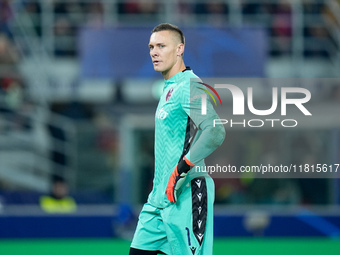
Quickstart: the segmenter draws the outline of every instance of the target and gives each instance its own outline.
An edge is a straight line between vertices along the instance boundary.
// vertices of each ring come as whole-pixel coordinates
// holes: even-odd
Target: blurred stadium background
[[[200,77],[321,78],[338,78],[340,73],[340,1],[304,0],[178,0],[174,1],[130,0],[0,0],[0,254],[118,254],[127,254],[137,215],[152,186],[153,166],[153,116],[161,87],[161,76],[154,72],[148,54],[148,41],[151,29],[160,22],[171,22],[183,28],[187,38],[185,61]],[[340,254],[340,179],[242,179],[216,179],[215,237],[215,254]],[[340,163],[340,127],[323,122],[322,128],[316,123],[314,127],[288,132],[274,129],[254,132],[231,129],[227,134],[228,157],[236,164],[255,164],[258,157],[271,157],[270,152],[285,158],[289,162]],[[70,195],[77,205],[71,212],[46,212],[41,204],[41,197],[51,194],[52,182],[57,178],[65,180]],[[340,83],[332,87],[318,87],[317,92],[340,105]],[[220,150],[211,160],[224,154]]]

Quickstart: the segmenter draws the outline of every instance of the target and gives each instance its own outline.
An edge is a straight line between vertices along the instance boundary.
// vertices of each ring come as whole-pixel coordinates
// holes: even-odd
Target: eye
[[[150,45],[149,48],[151,51],[154,47]]]
[[[164,45],[159,45],[160,48],[164,48],[166,46]]]

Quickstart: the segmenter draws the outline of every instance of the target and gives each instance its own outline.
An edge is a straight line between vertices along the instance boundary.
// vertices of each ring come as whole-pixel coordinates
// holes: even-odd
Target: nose
[[[158,56],[158,53],[155,48],[154,49],[150,49],[150,55],[151,57],[155,57]]]

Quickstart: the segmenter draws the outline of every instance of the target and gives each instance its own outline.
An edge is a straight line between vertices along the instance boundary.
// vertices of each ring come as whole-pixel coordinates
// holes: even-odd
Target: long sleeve
[[[207,113],[202,115],[202,94],[207,93],[200,89],[202,85],[192,81],[190,85],[190,91],[184,91],[183,95],[182,106],[184,110],[194,123],[198,129],[189,151],[186,155],[186,157],[191,163],[195,164],[208,156],[216,149],[221,145],[225,138],[225,130],[223,125],[214,125],[214,119],[220,119],[213,107],[210,101],[207,96]]]
[[[208,118],[201,123],[199,127],[199,133],[198,131],[199,136],[194,140],[192,145],[186,157],[187,157],[190,162],[194,164],[204,159],[208,156],[221,145],[225,138],[225,130],[222,125],[213,126],[213,122],[214,118]]]

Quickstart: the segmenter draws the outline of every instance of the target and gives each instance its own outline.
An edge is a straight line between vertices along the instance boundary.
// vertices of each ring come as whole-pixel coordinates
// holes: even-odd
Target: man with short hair
[[[155,118],[155,172],[152,190],[140,214],[136,231],[130,249],[130,255],[154,255],[158,254],[179,255],[211,255],[213,244],[213,219],[214,183],[211,177],[205,172],[196,171],[196,169],[204,169],[204,159],[218,147],[224,141],[225,131],[222,125],[213,126],[213,120],[219,118],[208,99],[206,115],[201,113],[202,98],[205,88],[190,68],[185,66],[183,59],[185,40],[183,33],[178,27],[167,23],[163,23],[155,27],[152,32],[149,43],[150,54],[155,71],[159,72],[163,75],[165,84],[164,89],[157,108]]]

